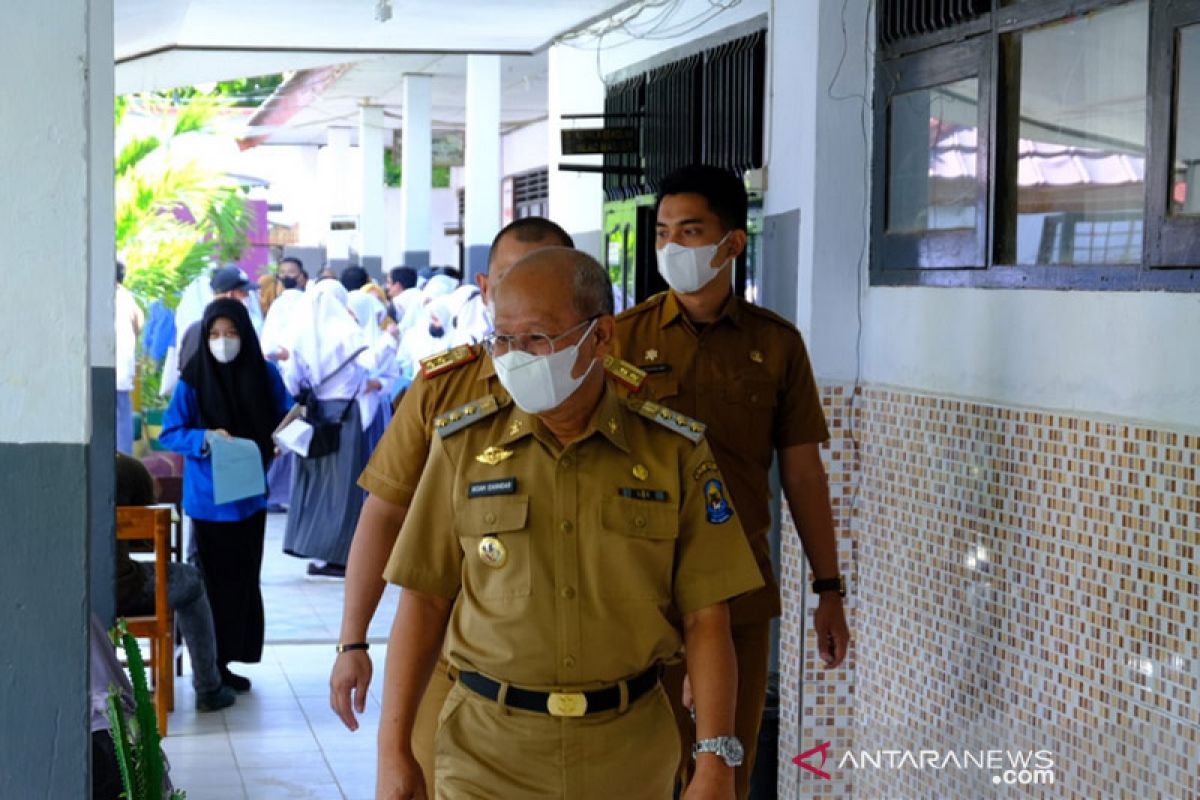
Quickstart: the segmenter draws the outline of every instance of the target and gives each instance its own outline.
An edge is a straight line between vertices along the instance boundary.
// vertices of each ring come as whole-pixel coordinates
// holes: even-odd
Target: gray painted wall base
[[[490,244],[471,245],[464,248],[464,268],[463,283],[474,283],[476,275],[486,274],[488,267],[488,257],[490,250]]]
[[[88,615],[88,451],[82,444],[0,444],[0,537],[5,545],[0,565],[0,692],[4,721],[0,728],[0,798],[89,798],[90,706]]]
[[[88,501],[88,514],[90,522],[90,593],[91,609],[107,628],[111,623],[115,612],[115,517],[113,511],[115,484],[114,474],[115,434],[115,369],[110,367],[94,367],[91,371],[91,383],[93,418],[92,442],[89,448]]]
[[[575,248],[596,258],[603,264],[606,256],[603,250],[603,233],[599,230],[574,233],[570,233],[575,244]]]
[[[397,266],[404,266],[419,269],[430,266],[431,258],[429,250],[415,250],[413,251],[404,251],[402,264]]]
[[[796,268],[798,260],[800,213],[798,209],[784,214],[766,216],[763,221],[763,262],[761,266],[761,304],[795,324],[798,292]],[[782,576],[780,526],[782,515],[777,464],[771,471],[771,505],[772,525],[768,535],[776,574]],[[772,621],[770,668],[773,673],[779,672],[779,618]]]

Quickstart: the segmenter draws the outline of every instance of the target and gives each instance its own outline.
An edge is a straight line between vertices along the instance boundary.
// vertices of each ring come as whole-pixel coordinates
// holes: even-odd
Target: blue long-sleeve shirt
[[[185,456],[183,507],[188,516],[205,521],[224,522],[244,519],[266,508],[266,495],[255,496],[228,503],[218,504],[214,502],[211,458],[208,453],[205,442],[206,429],[201,424],[195,389],[181,378],[176,388],[164,417],[159,440],[162,445]],[[263,401],[273,403],[281,420],[293,404],[292,399],[285,388],[279,372],[273,364],[267,363],[271,395]]]

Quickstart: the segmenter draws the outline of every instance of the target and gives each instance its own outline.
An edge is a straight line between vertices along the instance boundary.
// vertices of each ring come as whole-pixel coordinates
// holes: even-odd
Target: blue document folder
[[[211,435],[208,439],[212,463],[213,488],[214,502],[218,504],[226,503],[264,494],[266,486],[260,451],[256,443],[249,439]]]

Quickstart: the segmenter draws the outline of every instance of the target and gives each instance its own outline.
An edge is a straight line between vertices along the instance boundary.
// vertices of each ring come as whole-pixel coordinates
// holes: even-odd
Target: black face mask
[[[294,289],[298,287],[298,279],[294,277],[281,277],[280,281],[284,288],[285,289]]]

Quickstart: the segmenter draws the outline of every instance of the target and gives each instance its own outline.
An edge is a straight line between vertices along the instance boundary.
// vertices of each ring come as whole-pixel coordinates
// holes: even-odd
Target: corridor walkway
[[[357,732],[348,731],[328,707],[328,681],[340,618],[343,587],[341,581],[315,582],[304,578],[305,562],[281,554],[285,515],[273,513],[268,520],[262,581],[266,608],[266,648],[260,665],[232,665],[233,670],[252,679],[254,689],[225,711],[197,715],[189,676],[176,684],[176,710],[169,718],[169,736],[163,740],[175,786],[186,791],[188,800],[277,800],[283,798],[315,798],[321,800],[368,800],[374,797],[375,745],[386,638],[398,599],[398,590],[390,586],[370,631],[375,674],[366,713]]]

